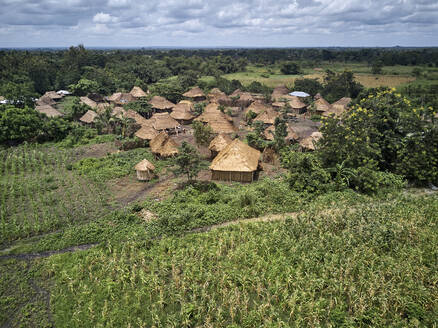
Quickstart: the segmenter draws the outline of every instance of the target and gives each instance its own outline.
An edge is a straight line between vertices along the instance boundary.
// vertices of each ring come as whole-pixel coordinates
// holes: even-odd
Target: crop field
[[[16,239],[28,237],[56,230],[62,226],[80,223],[101,215],[108,211],[107,201],[108,197],[104,187],[98,183],[67,169],[73,158],[72,151],[52,148],[38,148],[26,146],[0,151],[0,197],[1,201],[0,216],[0,244],[4,244]]]
[[[57,255],[48,259],[43,270],[45,276],[53,277],[54,285],[51,295],[54,325],[58,326],[81,327],[230,327],[397,326],[435,326],[438,308],[437,269],[438,239],[438,202],[435,196],[407,197],[401,196],[394,201],[355,208],[338,208],[322,211],[309,210],[282,221],[267,223],[238,224],[206,233],[198,233],[158,240],[129,241],[117,244],[109,243],[83,253]]]

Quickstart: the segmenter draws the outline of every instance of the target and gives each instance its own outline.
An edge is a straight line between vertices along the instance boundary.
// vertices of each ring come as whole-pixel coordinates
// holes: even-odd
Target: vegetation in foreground
[[[315,206],[291,216],[284,221],[233,225],[206,233],[198,233],[154,239],[131,239],[128,235],[124,242],[107,242],[88,251],[56,255],[44,260],[34,276],[40,277],[46,286],[50,280],[50,308],[53,325],[64,327],[129,326],[152,327],[187,327],[191,326],[220,327],[230,326],[243,327],[266,326],[274,327],[305,326],[433,326],[436,322],[438,292],[436,288],[438,243],[438,202],[436,196],[414,196],[400,194],[390,201],[374,201],[372,206],[365,202],[356,206],[333,205],[323,210]],[[15,268],[16,264],[3,261],[4,268]]]

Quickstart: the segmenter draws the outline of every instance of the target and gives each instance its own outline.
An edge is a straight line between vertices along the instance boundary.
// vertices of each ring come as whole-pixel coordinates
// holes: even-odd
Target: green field
[[[324,72],[327,69],[337,72],[341,72],[345,70],[350,70],[355,74],[356,80],[368,88],[373,87],[385,86],[390,87],[397,87],[413,83],[424,83],[428,84],[435,80],[438,80],[438,69],[429,67],[420,67],[422,74],[418,77],[413,76],[412,72],[415,67],[409,66],[386,66],[382,68],[382,74],[375,75],[371,73],[371,67],[365,64],[353,63],[321,63],[318,67],[302,68],[303,75],[282,75],[278,66],[248,66],[246,71],[224,75],[224,77],[230,80],[237,79],[244,85],[248,85],[254,81],[262,83],[270,87],[275,87],[281,84],[292,87],[294,82],[298,78],[317,78],[322,80]],[[213,77],[203,77],[202,81],[211,81]],[[319,68],[323,70],[314,70],[314,68]]]
[[[362,196],[347,192],[322,195],[302,205],[293,213],[248,220],[208,231],[174,235],[164,228],[163,221],[146,223],[134,215],[126,213],[98,223],[94,230],[95,237],[104,233],[105,229],[123,230],[123,234],[114,235],[106,230],[106,238],[90,250],[61,254],[27,261],[11,259],[1,260],[2,322],[12,326],[101,327],[257,327],[374,326],[416,326],[433,327],[438,309],[437,271],[438,239],[438,199],[436,194],[428,195],[410,193],[389,195],[381,198]],[[184,212],[180,204],[173,207],[175,213]],[[167,234],[157,240],[154,235]],[[67,237],[75,235],[66,231]]]

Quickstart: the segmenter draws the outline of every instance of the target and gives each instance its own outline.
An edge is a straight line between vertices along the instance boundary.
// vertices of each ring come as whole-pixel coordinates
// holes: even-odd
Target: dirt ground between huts
[[[106,156],[106,155],[118,152],[119,150],[114,143],[115,142],[107,142],[105,143],[96,144],[90,145],[86,145],[76,148],[74,154],[76,160],[80,160],[81,159],[90,157],[97,158]]]

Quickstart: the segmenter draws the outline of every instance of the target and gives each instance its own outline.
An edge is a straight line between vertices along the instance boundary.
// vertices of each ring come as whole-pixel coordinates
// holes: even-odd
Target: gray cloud
[[[153,45],[186,46],[213,46],[217,45],[246,46],[366,46],[403,44],[423,46],[438,45],[438,4],[436,0],[256,0],[237,1],[231,0],[185,0],[151,0],[146,2],[127,0],[66,0],[61,2],[50,0],[0,0],[2,11],[0,15],[0,46],[65,46],[81,43],[91,46],[149,46]]]

